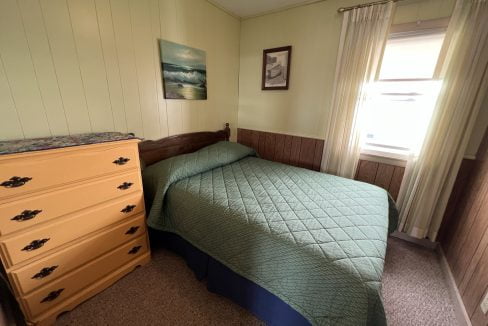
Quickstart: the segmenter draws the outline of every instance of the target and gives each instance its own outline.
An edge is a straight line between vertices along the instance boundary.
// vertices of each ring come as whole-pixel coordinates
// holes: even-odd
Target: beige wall
[[[239,127],[267,131],[271,131],[311,137],[324,138],[326,121],[332,94],[342,15],[337,13],[337,8],[369,1],[347,0],[329,0],[272,14],[245,20],[241,23],[241,46],[239,88]],[[290,87],[288,91],[261,91],[262,49],[286,45],[293,45],[290,78]],[[409,0],[398,4],[393,23],[402,23],[450,16],[455,0]]]
[[[219,129],[223,122],[230,122],[234,129],[239,115],[239,127],[323,138],[333,83],[341,20],[336,8],[370,0],[329,0],[246,20],[241,22],[203,0],[0,0],[0,140],[96,131],[112,131],[133,132],[142,137],[153,139],[184,132]],[[162,38],[207,50],[208,101],[163,100],[157,41]],[[293,46],[290,87],[289,91],[260,91],[262,49],[289,44]],[[450,16],[454,0],[409,0],[400,4],[396,12],[395,23]],[[488,121],[486,102],[467,151],[468,155],[474,155]]]
[[[12,139],[97,131],[127,131],[146,138],[154,139],[177,133],[221,128],[224,122],[230,122],[234,128],[237,124],[240,21],[203,0],[0,0],[0,139]],[[207,54],[208,101],[163,100],[157,41],[159,37],[205,50]]]

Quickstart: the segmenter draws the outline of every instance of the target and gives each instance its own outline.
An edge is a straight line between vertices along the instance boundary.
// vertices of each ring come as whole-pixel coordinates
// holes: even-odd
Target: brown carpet
[[[263,325],[258,319],[244,309],[225,298],[207,291],[204,283],[197,280],[182,258],[171,252],[164,249],[154,249],[152,262],[134,271],[105,291],[58,318],[57,325]],[[389,324],[393,326],[413,325],[417,326],[426,325],[457,325],[447,286],[436,253],[398,239],[389,239],[383,282],[383,290],[384,302]]]

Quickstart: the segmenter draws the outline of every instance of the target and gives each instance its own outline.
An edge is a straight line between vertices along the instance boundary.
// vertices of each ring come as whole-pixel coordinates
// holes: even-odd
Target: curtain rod
[[[405,1],[403,0],[382,0],[373,2],[368,3],[360,4],[354,6],[346,7],[342,7],[338,9],[338,12],[341,13],[355,9],[359,8],[368,7],[374,5],[381,4],[385,4],[389,2],[396,2]]]

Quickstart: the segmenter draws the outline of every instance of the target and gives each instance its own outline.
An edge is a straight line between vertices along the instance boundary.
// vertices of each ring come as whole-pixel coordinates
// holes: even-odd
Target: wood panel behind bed
[[[239,128],[237,130],[237,142],[255,149],[262,158],[287,164],[318,171],[320,170],[322,155],[325,140],[289,135]],[[396,200],[404,174],[405,164],[404,160],[386,159],[380,158],[369,155],[360,159],[356,173],[355,179],[361,181],[377,185],[389,191],[393,198]]]
[[[153,164],[161,160],[169,158],[173,156],[194,152],[206,146],[222,141],[228,141],[230,137],[230,132],[229,123],[225,123],[224,129],[213,132],[198,132],[176,135],[156,140],[147,140],[139,143],[139,151],[140,157],[146,166]]]
[[[237,142],[255,149],[258,154],[264,159],[309,169],[319,171],[323,152],[324,140],[269,132],[238,128],[237,133]]]

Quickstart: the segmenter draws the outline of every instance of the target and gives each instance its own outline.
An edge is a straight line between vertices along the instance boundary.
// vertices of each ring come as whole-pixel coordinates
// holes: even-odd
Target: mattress
[[[254,151],[242,145],[222,141],[194,153],[177,156],[150,166],[143,172],[144,186],[148,204],[151,208],[148,220],[149,227],[177,234],[236,273],[259,285],[284,301],[314,325],[386,325],[386,320],[381,299],[381,282],[388,231],[396,228],[397,214],[386,191],[378,187],[364,183],[256,158]]]

